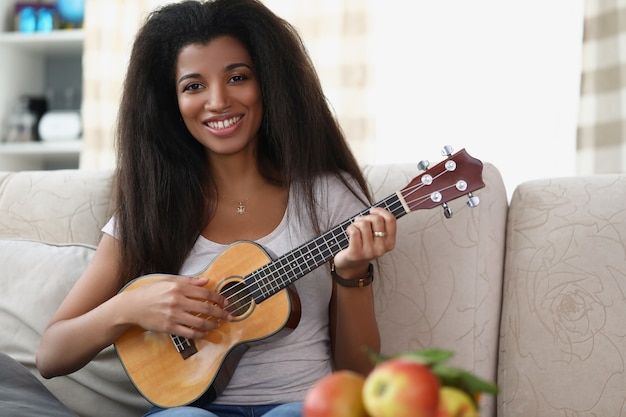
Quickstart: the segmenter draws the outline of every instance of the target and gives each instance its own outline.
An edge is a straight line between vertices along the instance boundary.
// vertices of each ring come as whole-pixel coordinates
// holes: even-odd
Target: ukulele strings
[[[451,188],[455,188],[456,184],[451,184],[443,188],[425,194],[413,195],[423,188],[428,186],[422,183],[408,187],[404,190],[403,197],[407,205],[413,207],[418,207],[430,200],[433,193],[442,192]],[[245,284],[242,288],[225,298],[230,302],[233,298],[237,298],[233,305],[236,306],[241,300],[238,299],[242,293],[248,294],[257,290],[251,290],[252,286],[259,283],[256,280],[254,284],[247,283],[244,279]],[[226,310],[236,316],[241,310],[245,311],[249,309],[252,304],[253,295],[250,295],[250,300],[231,311],[227,305]],[[391,207],[390,210],[394,216],[399,217],[406,213],[404,206],[401,204],[396,207]],[[383,200],[378,204],[369,208],[382,206],[389,200],[398,196],[394,193]],[[276,270],[280,277],[287,275],[287,270],[286,266],[282,266]],[[437,179],[449,171],[445,170],[432,178]],[[268,265],[264,266],[253,272],[249,276],[257,274],[262,269]],[[345,234],[342,239],[342,243],[348,240]],[[363,212],[364,213],[368,212],[369,209]]]

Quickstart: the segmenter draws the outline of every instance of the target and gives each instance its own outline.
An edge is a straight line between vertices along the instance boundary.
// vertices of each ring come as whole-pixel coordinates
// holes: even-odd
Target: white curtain
[[[373,67],[370,54],[372,25],[368,0],[264,0],[265,4],[277,14],[293,24],[301,35],[317,68],[325,92],[348,139],[358,159],[363,160],[373,152],[375,122],[373,104]],[[86,0],[85,25],[85,43],[83,61],[83,96],[84,148],[81,156],[80,167],[84,169],[107,169],[115,166],[114,130],[121,89],[131,47],[136,32],[148,12],[161,4],[172,2],[167,0]]]
[[[626,171],[626,0],[586,0],[585,9],[580,107],[578,131],[578,170],[580,174],[617,173]]]

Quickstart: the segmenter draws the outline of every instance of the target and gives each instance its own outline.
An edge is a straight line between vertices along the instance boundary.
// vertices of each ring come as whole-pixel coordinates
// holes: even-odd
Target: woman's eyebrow
[[[200,76],[200,74],[196,73],[189,73],[191,74],[186,74],[180,77],[179,81],[178,79],[178,85],[187,79],[192,78],[199,78]]]
[[[234,63],[226,66],[224,70],[228,71],[241,67],[245,67],[251,70],[252,70],[252,68],[249,64],[243,63]],[[201,74],[197,73],[189,73],[191,74],[186,74],[180,77],[179,81],[178,79],[178,85],[187,79],[192,78],[199,78]]]
[[[231,70],[235,69],[239,67],[246,67],[252,70],[251,66],[245,63],[235,63],[227,65],[225,69],[227,70]]]

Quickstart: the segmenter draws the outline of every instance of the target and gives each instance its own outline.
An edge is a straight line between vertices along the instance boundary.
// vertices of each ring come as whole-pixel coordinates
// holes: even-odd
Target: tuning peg
[[[475,196],[470,192],[469,194],[468,192],[468,198],[467,205],[471,208],[473,208],[479,205],[480,199],[479,201],[479,197]]]
[[[449,219],[452,217],[453,213],[450,207],[445,202],[442,204],[444,215],[447,218],[445,219]]]
[[[454,150],[452,146],[448,145],[445,145],[442,150],[441,152],[443,156],[445,156],[449,157],[453,154]]]
[[[423,160],[419,162],[417,166],[419,170],[424,171],[428,170],[430,163],[428,160]]]

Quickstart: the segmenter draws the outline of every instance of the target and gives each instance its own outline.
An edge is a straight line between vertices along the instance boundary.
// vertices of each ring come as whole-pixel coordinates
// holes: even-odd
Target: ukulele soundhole
[[[224,284],[220,292],[224,297],[228,299],[229,304],[226,308],[227,311],[231,313],[235,320],[241,320],[248,316],[252,312],[254,304],[253,298],[251,296],[249,290],[246,286],[244,281],[240,280],[233,280]]]

